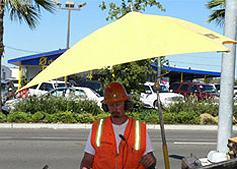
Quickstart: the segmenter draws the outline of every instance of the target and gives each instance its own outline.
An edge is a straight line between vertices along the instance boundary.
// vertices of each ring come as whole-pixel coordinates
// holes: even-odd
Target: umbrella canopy
[[[22,89],[32,86],[45,81],[77,73],[95,69],[100,69],[106,66],[115,65],[140,60],[162,56],[178,54],[201,52],[226,51],[226,52],[230,51],[222,44],[227,43],[235,43],[235,41],[214,32],[208,29],[186,21],[166,16],[148,15],[137,12],[131,12],[120,19],[96,31],[77,43],[63,54],[44,70],[40,73]]]

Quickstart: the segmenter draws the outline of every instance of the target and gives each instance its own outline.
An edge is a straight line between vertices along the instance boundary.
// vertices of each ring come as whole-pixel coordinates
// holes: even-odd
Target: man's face
[[[117,102],[119,103],[108,104],[109,111],[112,117],[117,118],[119,118],[125,115],[124,104],[124,102]]]

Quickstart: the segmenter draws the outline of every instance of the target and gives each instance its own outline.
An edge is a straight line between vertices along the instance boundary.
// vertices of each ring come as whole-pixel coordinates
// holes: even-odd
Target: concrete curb
[[[92,125],[90,124],[66,124],[56,123],[52,124],[42,123],[0,123],[0,129],[7,128],[14,128],[18,129],[16,128],[35,129],[45,128],[58,129],[90,129]]]
[[[44,128],[57,129],[90,129],[92,125],[90,124],[65,124],[57,123],[53,124],[41,123],[0,123],[0,129],[10,129],[8,128],[17,129],[40,129]],[[216,130],[216,131],[218,130],[218,126],[216,125],[166,125],[164,126],[165,130]],[[160,125],[147,125],[147,129],[155,129],[159,130],[160,129]],[[237,126],[233,126],[233,131],[237,131]]]

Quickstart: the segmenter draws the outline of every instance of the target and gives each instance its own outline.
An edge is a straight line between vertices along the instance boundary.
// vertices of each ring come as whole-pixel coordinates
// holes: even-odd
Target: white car
[[[146,82],[142,87],[144,88],[144,92],[141,93],[141,95],[140,99],[145,105],[145,107],[152,108],[158,109],[157,108],[157,91],[154,85],[156,84],[152,82]],[[168,88],[165,85],[161,84],[159,91],[159,93],[161,104],[164,107],[166,107],[171,104],[176,103],[180,100],[183,100],[184,98],[184,96],[180,94],[174,93],[169,92]]]
[[[101,101],[105,98],[103,97],[102,97],[97,93],[93,90],[89,88],[83,87],[60,87],[53,89],[48,92],[47,95],[52,96],[58,97],[62,97],[71,98],[75,96],[80,98],[81,99],[87,99],[96,101],[98,106],[101,107],[102,105]]]
[[[61,81],[54,80],[50,81],[44,82],[34,86],[30,87],[29,90],[28,94],[29,96],[32,95],[41,96],[39,95],[45,94],[51,90],[56,88],[59,87],[65,87],[65,81]]]
[[[97,93],[93,90],[89,88],[83,87],[59,87],[54,89],[53,89],[46,93],[45,96],[46,96],[65,97],[71,99],[76,99],[78,98],[83,100],[84,99],[92,100],[96,101],[98,106],[102,109],[102,105],[101,101],[105,98],[103,97],[102,97]],[[28,99],[26,98],[16,98],[18,99],[7,100],[3,107],[2,105],[2,110],[8,114],[13,108],[14,110],[14,105],[22,99]],[[77,97],[74,97],[75,96]]]

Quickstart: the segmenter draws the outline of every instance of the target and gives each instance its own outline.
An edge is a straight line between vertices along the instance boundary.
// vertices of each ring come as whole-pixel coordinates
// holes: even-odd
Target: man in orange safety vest
[[[125,115],[125,111],[129,111],[133,106],[133,104],[123,85],[117,82],[110,82],[106,87],[104,93],[104,98],[103,102],[102,107],[105,111],[110,113],[112,115],[110,117],[94,122],[90,131],[80,168],[81,169],[91,169],[89,168],[98,169],[135,169],[154,168],[156,164],[156,159],[153,154],[153,151],[150,139],[144,123],[140,122],[129,117]]]

